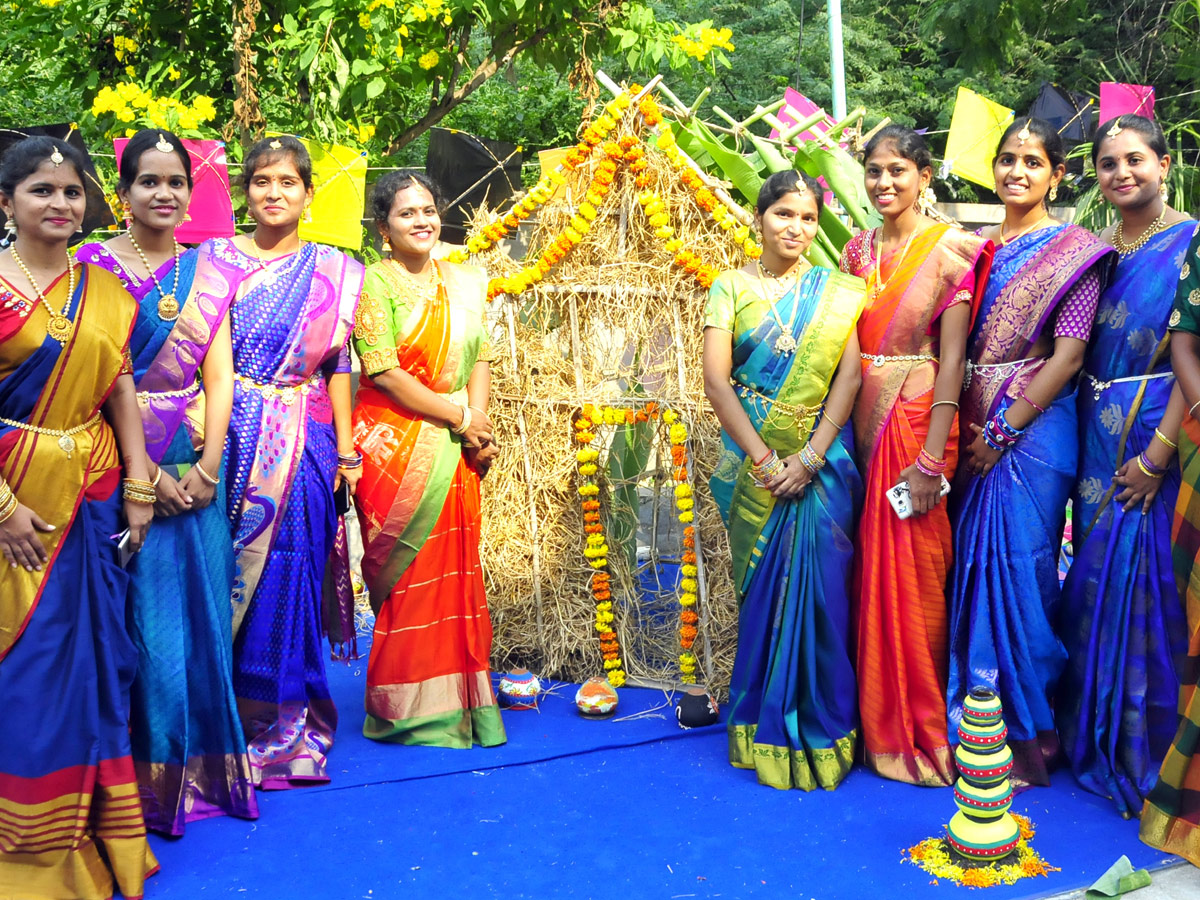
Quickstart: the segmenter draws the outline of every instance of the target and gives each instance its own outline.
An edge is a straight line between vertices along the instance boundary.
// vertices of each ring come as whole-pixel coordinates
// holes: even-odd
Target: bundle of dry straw
[[[500,295],[492,312],[492,399],[489,411],[503,451],[485,482],[482,558],[494,626],[493,665],[500,671],[522,664],[551,677],[578,680],[603,672],[589,584],[592,571],[583,554],[585,535],[578,497],[572,420],[585,403],[639,407],[649,400],[678,411],[689,429],[698,550],[702,565],[699,636],[694,647],[700,680],[723,694],[728,681],[736,645],[737,615],[726,532],[706,485],[720,450],[718,425],[703,395],[701,349],[706,290],[675,262],[637,200],[648,189],[662,199],[682,246],[719,271],[747,263],[743,248],[699,206],[676,166],[653,146],[653,135],[634,105],[620,119],[609,141],[630,135],[644,142],[646,163],[639,186],[626,166],[620,167],[591,227],[571,253],[540,282],[518,295]],[[671,456],[661,423],[648,463],[638,480],[642,524],[637,566],[630,546],[609,554],[622,655],[631,680],[679,681],[679,600],[671,584],[657,585],[655,562],[678,560],[682,529],[672,508]],[[533,224],[525,264],[494,247],[472,258],[493,276],[512,276],[559,236],[577,213],[603,155],[598,151],[573,171]],[[601,480],[606,511],[612,502],[612,477]]]

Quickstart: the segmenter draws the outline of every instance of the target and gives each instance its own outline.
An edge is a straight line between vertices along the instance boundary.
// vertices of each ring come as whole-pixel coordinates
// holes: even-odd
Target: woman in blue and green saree
[[[233,395],[233,366],[228,317],[228,268],[209,253],[180,249],[173,232],[187,211],[191,193],[191,160],[178,136],[151,129],[137,133],[122,150],[118,194],[129,207],[130,231],[107,242],[81,245],[76,256],[118,275],[139,308],[130,342],[139,406],[156,484],[156,524],[143,551],[131,561],[128,626],[138,652],[138,671],[131,694],[130,730],[147,828],[166,834],[182,835],[187,822],[226,814],[254,819],[258,807],[232,685],[231,609],[229,600],[234,578],[234,556],[225,503],[222,461]]]
[[[1003,223],[980,232],[997,246],[990,277],[968,343],[968,373],[960,409],[963,461],[951,500],[955,558],[948,592],[951,618],[948,699],[949,734],[954,744],[965,698],[973,688],[985,686],[1000,694],[1014,757],[1014,778],[1025,784],[1046,785],[1059,750],[1051,704],[1066,656],[1055,630],[1060,588],[1057,564],[1068,499],[1074,482],[1078,452],[1075,403],[1077,379],[1100,292],[1110,278],[1115,253],[1085,229],[1053,220],[1045,204],[1066,172],[1065,148],[1055,129],[1042,120],[1021,118],[1002,135],[993,164],[997,192],[1006,207]]]
[[[721,273],[711,288],[705,318],[704,351],[705,390],[722,426],[723,451],[710,485],[729,529],[735,583],[740,604],[738,647],[731,680],[728,722],[729,758],[734,767],[754,769],[760,783],[780,789],[836,788],[853,764],[857,734],[856,683],[851,661],[849,583],[852,571],[854,523],[863,488],[847,424],[862,377],[855,327],[866,292],[861,278],[810,265],[802,257],[817,233],[822,189],[812,178],[790,171],[771,175],[760,190],[756,217],[763,236],[763,257],[742,269]]]
[[[113,897],[114,887],[131,900],[142,897],[144,879],[158,867],[147,845],[127,723],[129,693],[138,655],[124,627],[128,574],[119,566],[117,536],[127,525],[129,550],[141,548],[153,513],[154,497],[127,348],[136,308],[112,274],[69,258],[68,242],[85,216],[84,163],[80,154],[64,142],[37,136],[12,146],[0,162],[0,205],[17,238],[0,256],[0,552],[0,702],[9,739],[0,758],[0,897],[96,899]]]
[[[1176,732],[1179,670],[1186,652],[1187,630],[1171,560],[1171,524],[1180,482],[1174,457],[1185,407],[1171,370],[1167,328],[1193,222],[1167,205],[1161,190],[1171,163],[1160,126],[1138,116],[1123,116],[1101,125],[1092,149],[1100,189],[1119,214],[1119,221],[1102,235],[1120,254],[1114,280],[1102,296],[1087,353],[1079,403],[1081,461],[1073,500],[1074,560],[1064,583],[1059,629],[1069,656],[1055,712],[1062,744],[1077,779],[1088,791],[1110,797],[1123,816],[1137,815]]]

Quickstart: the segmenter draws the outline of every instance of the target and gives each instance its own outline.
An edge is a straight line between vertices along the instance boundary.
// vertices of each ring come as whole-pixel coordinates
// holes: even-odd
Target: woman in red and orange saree
[[[490,681],[489,661],[492,633],[480,564],[480,479],[497,452],[486,411],[490,380],[483,325],[487,278],[481,269],[433,260],[429,255],[440,232],[436,185],[420,174],[403,171],[386,175],[376,186],[372,205],[388,256],[367,270],[354,336],[363,374],[354,415],[354,438],[363,456],[363,475],[355,493],[364,543],[363,572],[377,616],[368,666],[364,735],[380,741],[449,747],[494,746],[505,742],[505,733]]]
[[[111,536],[129,524],[132,550],[141,546],[152,515],[151,506],[129,500],[150,482],[127,348],[136,309],[117,278],[102,270],[70,261],[66,244],[84,216],[83,160],[66,143],[39,136],[12,146],[0,166],[0,205],[19,233],[11,249],[0,253],[0,551],[0,704],[10,739],[0,757],[0,897],[108,899],[117,887],[126,898],[141,898],[144,878],[158,867],[147,845],[127,724],[129,694],[138,655],[125,630],[126,576]],[[121,455],[131,481],[122,486]]]
[[[949,785],[955,770],[946,727],[947,640],[946,577],[952,557],[950,524],[941,493],[942,478],[952,478],[958,456],[957,403],[964,372],[966,340],[977,295],[985,283],[992,252],[991,243],[920,215],[916,206],[932,175],[929,153],[921,137],[907,129],[892,125],[880,131],[867,146],[865,182],[868,194],[885,219],[882,227],[857,235],[844,247],[841,268],[868,281],[867,306],[857,325],[865,375],[853,416],[860,468],[866,472],[865,502],[859,525],[854,577],[856,666],[865,761],[885,777],[923,785]],[[900,482],[907,483],[912,516],[901,520],[886,495]]]

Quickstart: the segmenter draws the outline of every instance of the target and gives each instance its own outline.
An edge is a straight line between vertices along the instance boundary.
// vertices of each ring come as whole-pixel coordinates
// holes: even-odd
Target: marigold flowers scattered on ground
[[[1061,869],[1050,865],[1030,847],[1028,841],[1035,835],[1032,825],[1026,817],[1013,813],[1020,830],[1020,837],[1015,853],[1001,860],[978,866],[964,866],[955,861],[944,838],[929,838],[906,850],[908,860],[934,877],[970,887],[984,888],[999,885],[1010,885],[1023,878],[1047,875]]]

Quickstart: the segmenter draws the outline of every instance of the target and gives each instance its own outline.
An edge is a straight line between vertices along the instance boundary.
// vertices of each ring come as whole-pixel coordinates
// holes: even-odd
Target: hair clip
[[[1031,136],[1030,125],[1032,120],[1027,120],[1026,124],[1023,127],[1018,133],[1017,136],[1020,146],[1023,146]]]
[[[1106,136],[1110,138],[1116,138],[1123,130],[1120,124],[1120,116],[1118,116],[1111,127],[1106,133]]]
[[[164,138],[161,132],[158,136],[158,140],[155,145],[155,148],[161,152],[166,153],[170,153],[174,151],[174,146]]]
[[[280,140],[275,139],[269,142],[268,147],[273,150],[278,150],[282,148],[282,144]]]
[[[64,161],[64,156],[56,146],[49,158],[55,168],[59,167]]]

